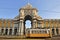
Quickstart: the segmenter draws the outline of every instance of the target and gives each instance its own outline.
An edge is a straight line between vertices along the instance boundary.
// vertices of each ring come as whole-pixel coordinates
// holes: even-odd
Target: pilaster
[[[21,23],[19,23],[19,27],[18,34],[19,36],[21,32]]]
[[[21,35],[24,35],[24,31],[23,20],[19,21],[21,22]]]
[[[7,36],[8,34],[9,36],[10,29],[8,28]]]
[[[54,28],[54,34],[57,35],[56,30],[56,28]]]
[[[31,28],[36,28],[37,26],[37,21],[35,20],[33,20],[33,27]]]
[[[58,33],[60,36],[60,28],[58,28]]]
[[[0,29],[0,36],[1,34],[1,27]]]
[[[5,35],[5,29],[6,31],[5,27],[4,30],[3,35]]]
[[[50,26],[50,37],[52,37],[52,28]]]
[[[14,35],[14,28],[12,28],[12,35]]]
[[[19,27],[19,33],[17,34],[21,35],[24,35],[24,29],[23,20],[20,20]]]

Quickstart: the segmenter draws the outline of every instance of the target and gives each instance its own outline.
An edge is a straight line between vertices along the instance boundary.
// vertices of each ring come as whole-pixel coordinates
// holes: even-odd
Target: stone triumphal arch
[[[37,14],[38,10],[36,8],[32,8],[32,5],[28,4],[27,5],[19,10],[20,14],[20,23],[21,31],[21,35],[24,35],[25,34],[25,30],[26,26],[25,28],[25,22],[26,20],[30,20],[31,22],[31,28],[36,28],[37,26],[37,19],[39,18],[40,20],[40,18]]]

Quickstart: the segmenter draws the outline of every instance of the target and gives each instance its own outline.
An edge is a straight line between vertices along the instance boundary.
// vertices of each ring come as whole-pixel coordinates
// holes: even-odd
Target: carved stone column
[[[23,20],[20,20],[19,27],[19,35],[24,35],[24,31]]]

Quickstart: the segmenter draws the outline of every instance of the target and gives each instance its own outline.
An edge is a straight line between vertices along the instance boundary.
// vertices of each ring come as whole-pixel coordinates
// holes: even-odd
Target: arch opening
[[[26,20],[25,24],[26,22],[25,27],[27,28],[31,28],[31,21],[30,20]]]
[[[24,21],[24,30],[28,29],[26,28],[31,28],[32,26],[32,17],[30,15],[26,15],[28,16],[25,16]],[[25,35],[25,30],[24,33]]]
[[[12,35],[12,29],[10,29],[9,35]]]
[[[54,35],[54,27],[52,30],[52,35]]]
[[[5,35],[9,34],[8,33],[8,29],[5,30]]]

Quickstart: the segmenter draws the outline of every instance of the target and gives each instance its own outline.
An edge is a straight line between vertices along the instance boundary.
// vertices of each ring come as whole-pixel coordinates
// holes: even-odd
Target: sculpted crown
[[[22,8],[28,8],[26,9],[32,8],[32,6],[29,2],[27,5]]]
[[[23,7],[19,9],[19,12],[22,8],[23,10],[26,9],[32,9],[38,11],[36,8],[32,7],[33,6],[29,3]]]

